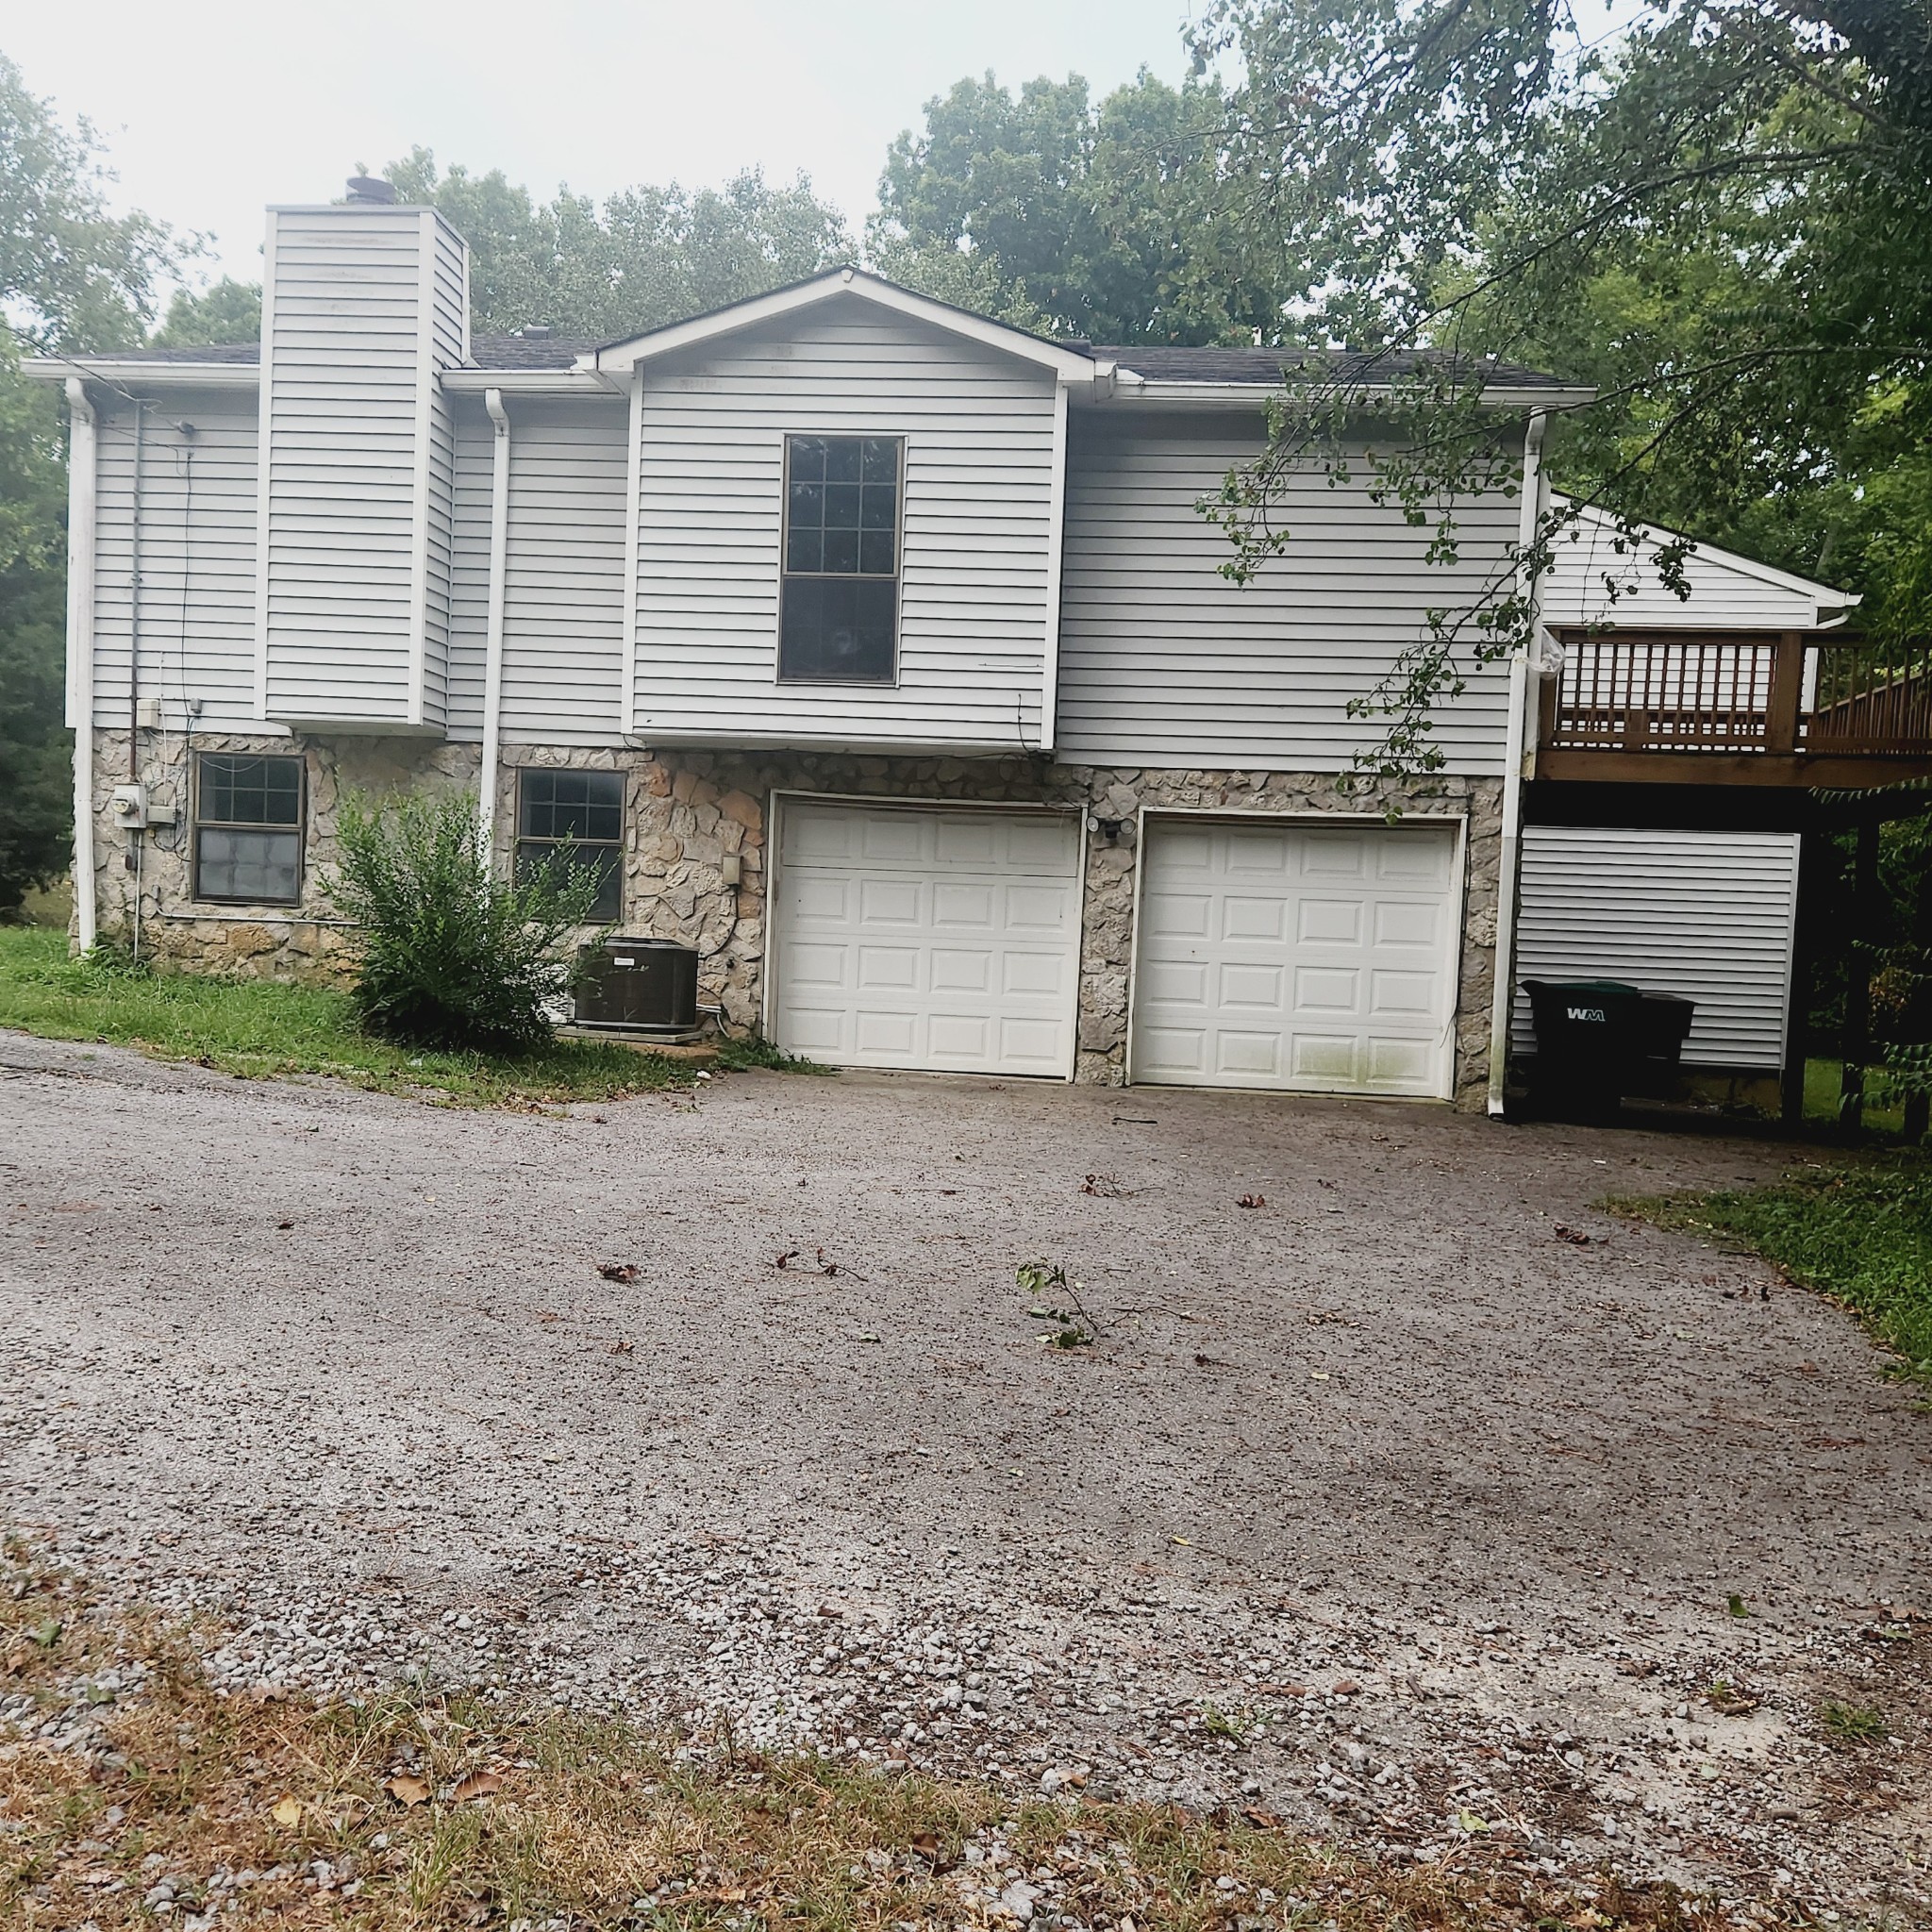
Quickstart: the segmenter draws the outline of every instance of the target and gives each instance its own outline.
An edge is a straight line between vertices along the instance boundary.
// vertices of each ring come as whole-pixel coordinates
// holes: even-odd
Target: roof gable
[[[1657,548],[1670,542],[1689,541],[1699,562],[1719,571],[1727,572],[1812,602],[1816,606],[1815,624],[1822,627],[1840,622],[1863,600],[1859,594],[1792,574],[1666,526],[1642,522],[1639,526],[1645,541]],[[1614,514],[1591,505],[1577,505],[1559,492],[1553,492],[1551,501],[1573,511],[1577,525],[1613,542],[1618,527]]]
[[[1090,354],[930,298],[847,266],[817,277],[731,305],[718,310],[588,351],[576,359],[577,370],[606,375],[629,373],[643,362],[779,320],[832,300],[856,298],[1049,371],[1062,381],[1091,381],[1107,369]]]

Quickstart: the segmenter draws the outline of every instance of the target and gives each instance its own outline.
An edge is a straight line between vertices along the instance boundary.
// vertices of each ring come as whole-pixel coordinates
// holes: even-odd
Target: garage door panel
[[[1291,1066],[1297,1076],[1305,1081],[1349,1085],[1356,1084],[1359,1042],[1354,1035],[1325,1035],[1298,1032],[1291,1036]]]
[[[1367,868],[1365,834],[1313,830],[1302,835],[1300,870],[1305,876],[1322,878],[1362,877]]]
[[[930,952],[930,986],[934,994],[988,993],[992,988],[993,955],[985,949],[965,950],[947,948]]]
[[[846,986],[850,954],[845,945],[802,942],[795,943],[792,954],[791,972],[794,983],[801,989],[842,989]]]
[[[947,882],[934,886],[932,900],[932,923],[936,929],[990,933],[995,927],[995,888],[990,883],[966,884]]]
[[[782,857],[774,892],[772,1029],[780,1046],[838,1063],[935,1070],[1069,1074],[1073,1068],[1081,841],[1074,815],[863,806],[798,800],[781,807],[778,843]]]
[[[1142,924],[1144,928],[1158,935],[1204,939],[1208,937],[1214,913],[1214,900],[1208,894],[1192,895],[1175,892],[1155,900],[1150,898],[1143,908]]]
[[[1058,1001],[1068,990],[1070,961],[1063,954],[1017,950],[1009,950],[1001,955],[1000,991],[1008,998]]]
[[[1374,908],[1374,943],[1379,947],[1413,946],[1434,949],[1439,943],[1444,910],[1440,902],[1384,902]]]
[[[1380,969],[1371,974],[1371,995],[1370,1013],[1377,1018],[1400,1015],[1426,1020],[1435,1006],[1436,981],[1433,974]]]
[[[1419,834],[1391,829],[1377,847],[1377,876],[1391,883],[1406,882],[1439,889],[1448,886],[1453,861],[1453,851],[1448,841],[1424,832]]]
[[[1276,1031],[1243,1033],[1224,1028],[1216,1035],[1216,1071],[1224,1076],[1245,1079],[1271,1079],[1279,1074],[1282,1036]]]
[[[920,882],[888,878],[860,878],[858,882],[858,920],[868,930],[889,925],[918,927],[924,922],[922,901],[925,893]]]
[[[1133,1015],[1135,1078],[1158,1082],[1439,1095],[1449,1091],[1456,972],[1454,907],[1456,834],[1452,826],[1313,825],[1305,822],[1173,824],[1149,823],[1144,847]]]
[[[1297,1013],[1354,1014],[1359,1009],[1359,976],[1355,971],[1315,967],[1301,967],[1294,973],[1294,1006]]]
[[[1233,963],[1223,966],[1220,977],[1220,1004],[1224,1008],[1279,1011],[1283,1005],[1286,969],[1276,966]]]
[[[857,988],[867,994],[883,991],[910,991],[917,989],[920,977],[921,956],[917,949],[907,947],[888,948],[874,946],[861,946],[857,949]]]
[[[1264,897],[1231,892],[1222,901],[1221,937],[1228,941],[1278,943],[1286,939],[1290,908],[1288,900],[1280,893]]]
[[[932,829],[927,823],[891,812],[871,812],[861,818],[858,857],[867,866],[908,867],[923,866],[931,857]]]
[[[1009,1065],[1047,1074],[1057,1071],[1060,1045],[1060,1029],[1055,1022],[1047,1019],[1035,1020],[1008,1017],[1001,1020],[999,1045],[1001,1058]]]
[[[1358,944],[1361,940],[1363,908],[1358,901],[1344,901],[1304,897],[1297,902],[1296,938],[1303,944]]]

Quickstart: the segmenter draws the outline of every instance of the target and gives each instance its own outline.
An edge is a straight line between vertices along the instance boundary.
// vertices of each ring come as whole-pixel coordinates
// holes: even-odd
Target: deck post
[[[1866,1067],[1870,1058],[1871,983],[1872,977],[1871,942],[1876,935],[1880,822],[1868,818],[1857,826],[1848,939],[1848,973],[1846,985],[1839,1122],[1843,1129],[1856,1134],[1862,1126]]]
[[[1766,714],[1764,749],[1771,753],[1791,753],[1797,749],[1807,644],[1803,633],[1789,631],[1780,634],[1774,647]]]

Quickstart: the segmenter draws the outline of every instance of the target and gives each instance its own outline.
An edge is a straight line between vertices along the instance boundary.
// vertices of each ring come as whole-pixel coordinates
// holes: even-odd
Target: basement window
[[[579,867],[591,864],[598,869],[600,889],[590,916],[596,923],[617,923],[623,912],[622,841],[625,778],[620,773],[522,768],[518,774],[518,833],[515,859],[518,879],[528,880],[538,867],[563,862]]]
[[[300,899],[303,841],[304,764],[301,757],[203,753],[196,756],[194,776],[193,895],[197,900],[242,904],[298,904]]]
[[[791,436],[785,440],[786,496],[778,676],[788,681],[893,683],[896,675],[896,636],[899,596],[900,512],[904,443],[899,438]]]

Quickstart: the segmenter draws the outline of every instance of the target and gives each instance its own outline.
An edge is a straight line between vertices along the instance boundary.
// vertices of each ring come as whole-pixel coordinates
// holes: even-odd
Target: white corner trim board
[[[64,384],[71,422],[67,640],[68,722],[74,729],[74,894],[78,944],[82,953],[92,949],[97,938],[92,790],[94,657],[95,509],[97,488],[97,419],[82,380],[71,375]]]

